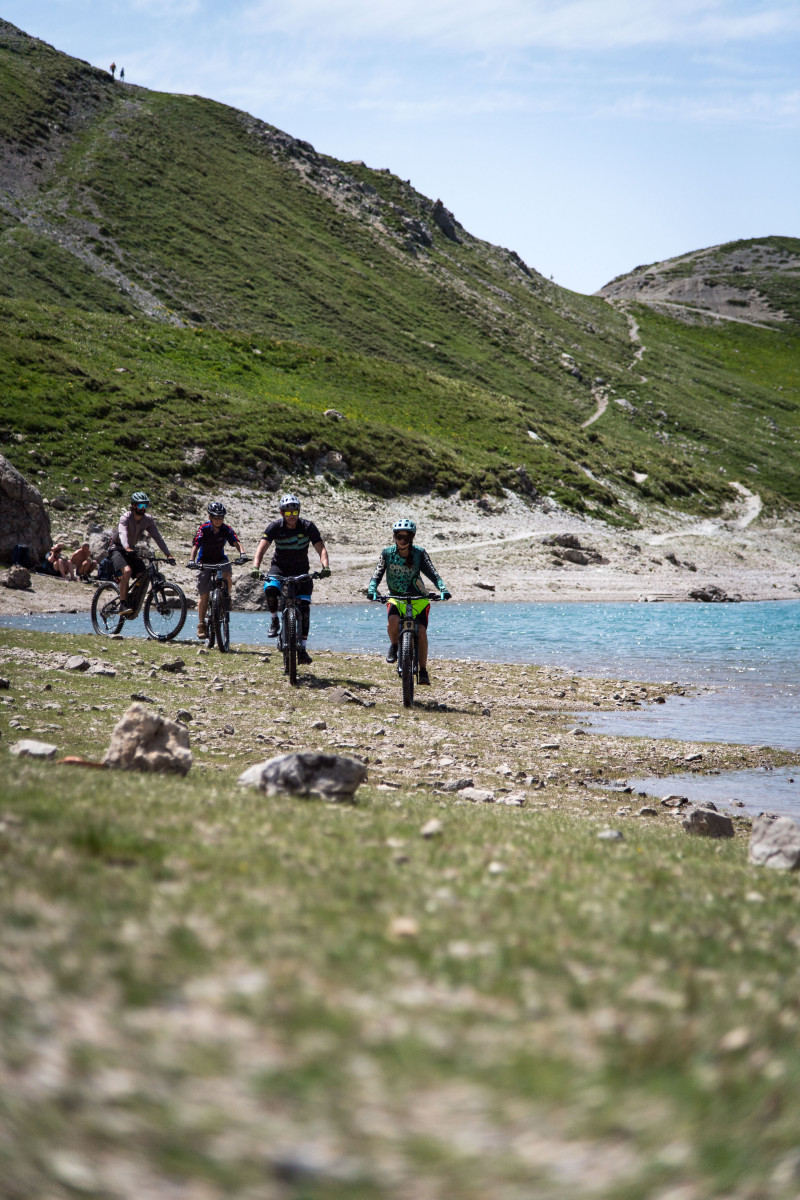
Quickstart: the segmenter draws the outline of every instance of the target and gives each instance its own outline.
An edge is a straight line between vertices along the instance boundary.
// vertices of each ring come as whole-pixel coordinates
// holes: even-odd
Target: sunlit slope
[[[450,213],[386,171],[336,161],[243,113],[197,97],[169,96],[123,85],[0,22],[0,186],[0,381],[5,399],[0,424],[3,452],[21,465],[38,463],[71,493],[76,454],[105,486],[111,470],[157,487],[176,468],[203,478],[277,479],[285,471],[318,470],[328,450],[344,454],[350,483],[381,492],[459,488],[464,495],[533,487],[568,507],[630,524],[654,501],[696,512],[718,512],[752,464],[767,506],[796,502],[797,342],[791,320],[768,328],[691,329],[642,309],[640,342],[632,336],[635,305],[573,294],[550,283],[510,252],[473,238]],[[206,448],[202,461],[183,464],[184,452],[193,443]],[[329,406],[347,418],[335,424],[321,415]]]

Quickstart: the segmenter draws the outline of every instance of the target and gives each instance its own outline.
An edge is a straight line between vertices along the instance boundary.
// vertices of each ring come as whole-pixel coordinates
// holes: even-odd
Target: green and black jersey
[[[275,550],[270,569],[270,573],[283,576],[300,575],[309,571],[309,561],[308,550],[309,544],[315,545],[322,540],[317,526],[310,519],[298,518],[295,529],[290,529],[285,519],[275,519],[267,525],[262,536],[274,545]]]
[[[395,544],[383,549],[369,584],[370,589],[376,590],[385,573],[388,590],[394,594],[404,594],[418,591],[421,595],[425,595],[425,589],[421,582],[420,576],[425,575],[439,591],[446,590],[446,586],[436,570],[426,550],[420,546],[412,545],[407,559],[400,555]]]

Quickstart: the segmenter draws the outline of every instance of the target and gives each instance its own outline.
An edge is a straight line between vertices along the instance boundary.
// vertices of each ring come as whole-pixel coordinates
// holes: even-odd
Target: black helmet
[[[213,501],[208,503],[207,510],[208,514],[213,517],[224,517],[226,513],[226,508],[221,502]]]

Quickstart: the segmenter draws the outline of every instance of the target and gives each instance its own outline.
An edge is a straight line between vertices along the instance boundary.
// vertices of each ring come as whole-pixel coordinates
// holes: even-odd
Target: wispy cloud
[[[661,45],[700,46],[772,37],[800,31],[800,8],[786,0],[603,0],[406,0],[403,4],[362,0],[257,0],[244,9],[243,18],[253,29],[344,41],[375,41],[412,44],[462,51],[533,48],[592,51]]]

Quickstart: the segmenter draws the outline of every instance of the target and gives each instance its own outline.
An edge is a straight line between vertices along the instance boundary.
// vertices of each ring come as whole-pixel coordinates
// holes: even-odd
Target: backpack
[[[110,557],[106,556],[99,561],[97,569],[97,579],[101,581],[115,580],[115,572]]]
[[[32,570],[35,566],[34,558],[28,545],[22,543],[15,546],[12,552],[12,565],[16,565],[24,567]]]

